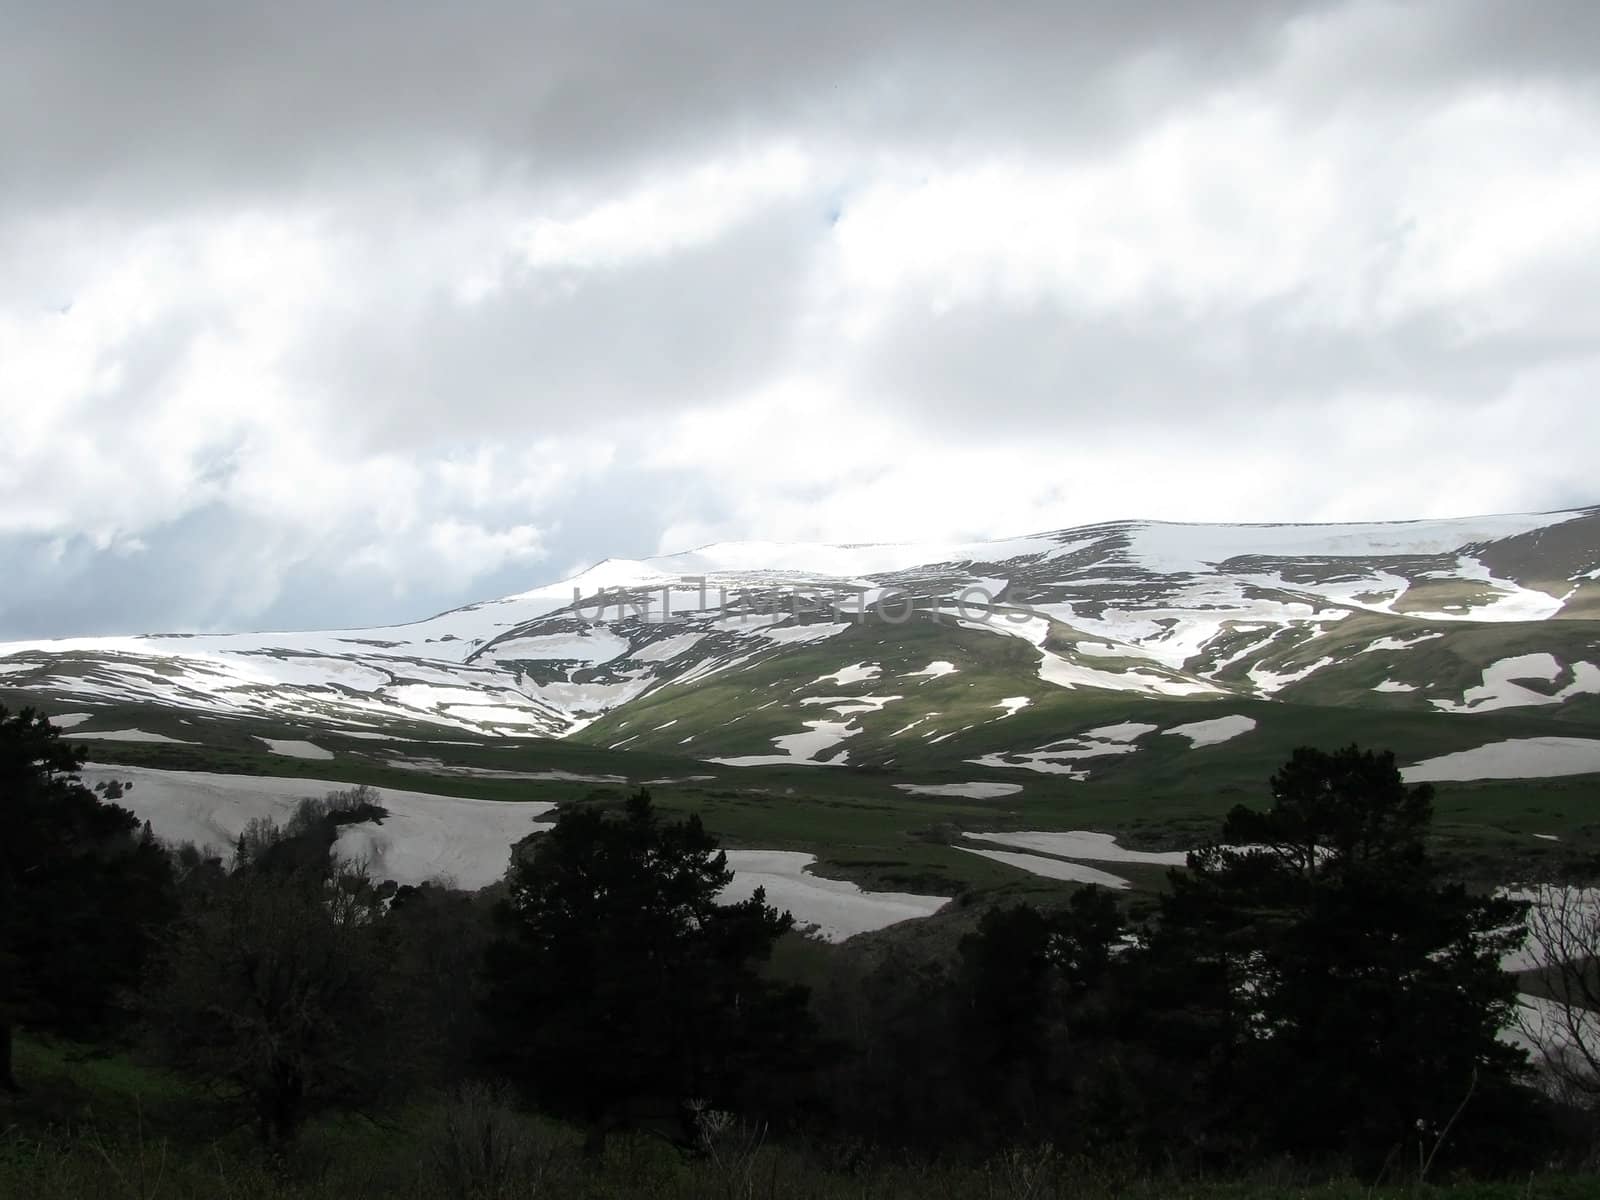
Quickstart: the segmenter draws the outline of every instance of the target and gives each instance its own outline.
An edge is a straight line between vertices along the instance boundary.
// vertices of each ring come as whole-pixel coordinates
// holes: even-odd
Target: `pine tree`
[[[1520,1054],[1495,1040],[1513,1004],[1514,982],[1499,967],[1500,956],[1519,940],[1523,906],[1442,881],[1423,841],[1431,818],[1431,788],[1405,786],[1391,753],[1375,754],[1353,746],[1331,754],[1303,748],[1274,776],[1269,810],[1234,809],[1217,844],[1191,856],[1188,873],[1176,873],[1145,951],[1159,990],[1181,999],[1155,1024],[1169,1054],[1189,1060],[1205,1076],[1203,1110],[1217,1119],[1208,1132],[1221,1147],[1261,1141],[1266,1149],[1311,1157],[1346,1153],[1366,1161],[1436,1137],[1471,1092],[1507,1089],[1519,1075]]]
[[[172,883],[167,858],[148,828],[122,807],[102,801],[78,780],[83,755],[64,742],[45,716],[29,708],[13,715],[0,705],[0,1088],[18,1089],[12,1070],[12,1035],[17,1025],[81,1036],[104,1031],[120,1013],[121,990],[135,982],[155,934],[172,912]]]
[[[757,970],[793,919],[767,905],[762,891],[740,904],[720,904],[716,898],[732,878],[725,856],[697,818],[663,822],[642,790],[618,813],[591,806],[572,807],[512,865],[508,897],[496,911],[497,935],[487,954],[488,1060],[543,1108],[587,1125],[591,1149],[599,1149],[607,1132],[630,1124],[675,1123],[679,1137],[692,1136],[690,1102],[739,1111],[756,1102],[750,1087],[761,1072],[796,1067],[808,1054],[810,1031],[803,990],[765,981]]]
[[[976,1104],[972,1134],[1013,1138],[1020,1135],[1060,1137],[1064,1131],[1050,1128],[1064,1120],[1085,1048],[1076,1041],[1090,1020],[1081,1001],[1104,982],[1122,926],[1116,903],[1106,890],[1092,886],[1077,890],[1063,908],[1047,913],[1025,903],[990,909],[980,919],[977,930],[961,940],[960,1013],[954,1052],[963,1066],[967,1093]]]

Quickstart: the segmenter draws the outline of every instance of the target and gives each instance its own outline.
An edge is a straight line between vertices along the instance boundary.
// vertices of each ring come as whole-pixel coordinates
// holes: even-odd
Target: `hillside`
[[[1480,712],[1535,707],[1558,711],[1600,694],[1595,622],[1600,619],[1600,511],[1361,525],[1208,526],[1142,522],[1109,524],[1002,541],[963,544],[839,546],[733,543],[645,561],[605,561],[571,579],[398,627],[236,635],[157,635],[0,644],[0,674],[7,686],[62,700],[143,702],[208,713],[303,718],[325,728],[380,732],[396,721],[494,735],[573,736],[594,744],[719,753],[750,749],[789,760],[879,762],[986,724],[994,726],[996,749],[1018,748],[1004,717],[1078,692],[1190,701],[1226,698],[1347,705],[1399,712]],[[815,682],[851,696],[848,703],[805,693]],[[886,695],[862,700],[859,682]]]
[[[1393,746],[1413,778],[1440,782],[1440,839],[1493,876],[1590,845],[1600,769],[1600,508],[1557,513],[1356,525],[1198,525],[1127,521],[994,542],[848,546],[735,542],[643,561],[605,561],[573,578],[398,627],[320,632],[96,638],[0,645],[0,702],[39,705],[98,761],[144,768],[142,806],[163,825],[225,837],[252,812],[286,804],[283,786],[212,812],[233,784],[155,786],[160,772],[373,783],[397,795],[525,802],[542,808],[587,788],[651,785],[669,806],[698,810],[733,847],[818,855],[827,873],[898,893],[951,894],[966,887],[1088,878],[1094,847],[982,846],[969,832],[1097,830],[1169,854],[1193,843],[1300,743]],[[504,864],[505,823],[425,813],[412,798],[392,817],[381,844],[360,846],[417,875],[445,867],[465,879],[493,879]],[[1162,861],[1120,860],[1118,879],[1143,886],[1159,879]],[[800,861],[761,859],[771,880],[813,878]]]

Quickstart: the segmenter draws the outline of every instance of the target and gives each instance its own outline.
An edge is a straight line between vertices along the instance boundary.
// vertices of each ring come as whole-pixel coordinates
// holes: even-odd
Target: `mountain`
[[[1519,736],[1582,742],[1600,723],[1600,507],[1551,513],[1342,525],[1215,525],[1125,521],[990,542],[876,545],[728,543],[641,561],[607,560],[570,579],[397,627],[316,632],[90,638],[0,644],[0,695],[80,708],[74,735],[139,738],[139,730],[106,729],[100,714],[136,706],[376,737],[432,729],[435,737],[560,737],[576,745],[693,757],[731,765],[898,767],[947,763],[1079,778],[1173,732],[1193,746],[1223,744],[1287,705],[1394,720],[1515,714]]]

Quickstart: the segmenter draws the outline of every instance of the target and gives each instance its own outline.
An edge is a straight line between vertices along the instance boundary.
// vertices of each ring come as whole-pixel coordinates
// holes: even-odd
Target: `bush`
[[[509,1089],[500,1084],[468,1083],[456,1088],[440,1112],[430,1140],[430,1158],[436,1180],[447,1194],[477,1200],[520,1200],[549,1194],[561,1149],[558,1142],[542,1133],[541,1128],[513,1109]]]

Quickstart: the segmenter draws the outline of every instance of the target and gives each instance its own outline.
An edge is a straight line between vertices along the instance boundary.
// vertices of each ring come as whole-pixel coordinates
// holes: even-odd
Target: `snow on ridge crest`
[[[1572,510],[1553,513],[1385,523],[1248,525],[1112,522],[1015,538],[834,545],[813,542],[733,541],[645,559],[605,559],[566,579],[406,624],[361,630],[90,638],[0,644],[0,669],[30,686],[87,699],[122,698],[239,713],[272,713],[359,724],[399,718],[485,732],[567,733],[591,716],[674,681],[685,684],[842,633],[864,615],[835,608],[832,617],[748,619],[722,614],[698,591],[697,578],[760,589],[834,585],[914,592],[951,616],[951,599],[972,588],[988,589],[988,601],[957,613],[959,626],[1025,639],[1037,649],[1039,681],[1062,688],[1102,688],[1178,697],[1246,691],[1268,696],[1336,661],[1298,658],[1290,670],[1272,648],[1278,630],[1339,620],[1355,608],[1428,623],[1464,620],[1528,621],[1557,616],[1563,601],[1520,585],[1486,546],[1600,511]],[[646,592],[664,588],[683,633],[640,636],[619,604],[616,621],[591,620],[580,602],[616,589]],[[1469,604],[1449,613],[1394,610],[1409,586],[1434,575],[1471,582],[1479,590]],[[1538,703],[1532,693],[1486,674],[1484,686],[1463,698],[1463,709]],[[1307,559],[1310,570],[1230,570],[1235,559]],[[1384,557],[1448,559],[1444,572],[1373,562]],[[1398,650],[1439,632],[1371,641],[1370,650]],[[1574,690],[1595,691],[1594,665],[1576,663]],[[957,670],[947,656],[911,676],[937,677]],[[1217,681],[1236,662],[1250,684]],[[1136,664],[1091,665],[1103,658],[1143,658]],[[1266,636],[1240,641],[1240,634],[1259,626]]]

